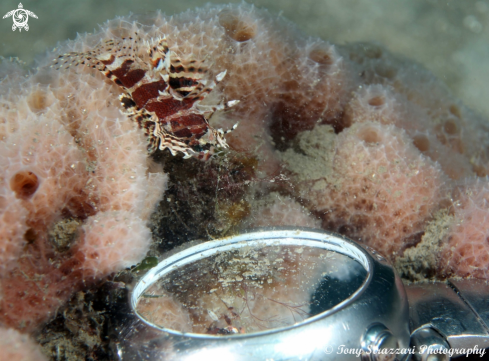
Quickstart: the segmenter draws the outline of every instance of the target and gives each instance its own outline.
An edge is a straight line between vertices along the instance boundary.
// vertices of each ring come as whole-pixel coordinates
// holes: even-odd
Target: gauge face
[[[138,314],[148,322],[158,327],[185,333],[203,334],[215,336],[228,336],[253,333],[294,325],[332,308],[352,295],[363,283],[367,275],[365,268],[357,261],[345,255],[325,249],[307,246],[285,245],[255,245],[226,250],[178,267],[174,266],[141,294],[136,307]]]

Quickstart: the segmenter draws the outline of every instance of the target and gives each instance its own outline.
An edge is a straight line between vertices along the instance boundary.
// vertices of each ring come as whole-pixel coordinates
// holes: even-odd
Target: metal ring
[[[136,315],[137,303],[145,290],[171,271],[210,256],[244,247],[292,246],[311,247],[334,252],[347,256],[360,264],[366,271],[366,276],[360,287],[347,298],[327,310],[293,325],[254,333],[219,336],[182,332],[157,326],[141,317],[121,332],[122,339],[118,346],[117,352],[121,360],[220,360],[292,360],[296,359],[319,360],[357,360],[360,352],[369,359],[379,359],[376,353],[386,345],[398,349],[398,359],[406,358],[403,350],[409,347],[409,320],[407,299],[402,283],[390,265],[379,255],[338,234],[300,228],[277,228],[253,231],[228,238],[203,243],[174,254],[161,262],[138,281],[131,295],[130,304]]]

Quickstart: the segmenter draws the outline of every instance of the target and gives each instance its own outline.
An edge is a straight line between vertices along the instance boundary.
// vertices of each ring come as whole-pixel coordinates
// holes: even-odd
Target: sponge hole
[[[371,106],[375,107],[379,107],[385,104],[385,100],[383,96],[375,96],[368,100],[368,104]]]
[[[34,243],[37,239],[37,235],[33,228],[29,228],[24,234],[24,240],[29,244],[30,244]]]
[[[34,112],[39,112],[45,110],[49,105],[49,103],[46,95],[43,91],[39,90],[37,90],[30,94],[30,95],[27,100],[30,109]]]
[[[23,199],[27,199],[31,197],[35,193],[38,188],[39,184],[39,180],[36,174],[32,172],[28,171],[22,171],[17,173],[11,178],[10,183],[10,187],[15,194],[17,198]]]
[[[229,11],[222,11],[219,15],[219,22],[221,26],[225,29],[227,35],[234,40],[238,42],[244,42],[250,40],[256,36],[256,25],[251,21],[246,21],[240,18],[235,14]]]
[[[418,135],[414,137],[413,142],[414,145],[419,151],[424,152],[428,151],[430,147],[430,142],[426,135]]]
[[[453,104],[449,106],[449,109],[450,113],[458,118],[460,118],[462,117],[460,109],[457,105]]]
[[[455,121],[451,120],[447,120],[444,125],[444,129],[447,134],[453,135],[458,134],[458,127]]]
[[[319,46],[311,50],[308,56],[311,60],[320,65],[326,66],[330,66],[334,63],[333,56],[330,50],[326,48]]]
[[[382,139],[380,135],[376,129],[372,128],[364,128],[358,135],[359,139],[363,140],[365,142],[370,144],[379,143]]]

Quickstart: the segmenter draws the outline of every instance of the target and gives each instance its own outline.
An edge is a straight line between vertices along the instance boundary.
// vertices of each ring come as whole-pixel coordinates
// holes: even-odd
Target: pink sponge
[[[20,333],[13,329],[0,328],[0,361],[44,361],[48,359],[41,353],[39,346],[34,343],[28,336]]]
[[[160,200],[165,189],[166,177],[158,167],[149,168],[144,136],[133,123],[129,122],[115,105],[119,103],[117,90],[100,77],[87,74],[61,73],[42,67],[37,73],[27,78],[10,78],[4,80],[2,102],[7,105],[0,108],[0,119],[4,120],[0,129],[4,137],[0,145],[0,251],[0,322],[9,326],[29,331],[51,316],[67,299],[83,285],[134,264],[143,259],[150,245],[151,235],[146,225],[154,205]]]
[[[145,135],[122,111],[119,96],[123,90],[97,70],[85,67],[51,70],[52,59],[65,52],[86,52],[107,41],[131,36],[136,63],[149,61],[148,46],[165,35],[172,53],[188,61],[193,57],[216,74],[226,71],[226,75],[202,103],[203,107],[239,99],[239,103],[208,120],[213,127],[229,129],[239,121],[239,128],[225,136],[230,147],[256,166],[256,178],[250,184],[249,198],[261,197],[269,202],[251,204],[249,222],[319,226],[334,230],[375,247],[391,259],[420,240],[432,213],[444,207],[444,192],[465,177],[489,175],[489,125],[452,97],[444,86],[422,67],[393,55],[376,45],[358,44],[339,46],[301,35],[292,25],[247,5],[210,6],[169,18],[156,11],[149,16],[111,20],[97,33],[82,36],[55,49],[40,67],[27,76],[16,65],[1,66],[0,101],[0,317],[1,323],[32,331],[81,286],[142,260],[152,241],[147,225],[152,210],[165,191],[166,175],[148,164]],[[462,275],[486,276],[485,271],[473,268],[486,264],[484,253],[476,256],[476,250],[484,250],[485,194],[486,180],[469,187],[474,195],[459,193],[461,206],[454,211],[460,222],[453,225],[446,271]],[[461,246],[473,238],[474,249]]]
[[[488,225],[489,221],[489,181],[486,177],[485,179],[469,180],[463,185],[456,188],[454,192],[453,213],[453,221],[447,237],[445,246],[439,259],[439,265],[443,272],[449,276],[472,277],[485,279],[489,279],[489,229]]]
[[[486,119],[476,114],[462,104],[458,99],[454,98],[445,84],[435,78],[431,72],[412,61],[393,54],[376,44],[360,43],[353,43],[342,47],[341,54],[352,62],[357,73],[361,75],[362,87],[368,86],[365,92],[360,91],[361,96],[366,95],[365,101],[372,100],[373,105],[383,109],[382,103],[392,104],[392,100],[382,96],[388,93],[395,94],[396,102],[402,102],[403,113],[397,118],[402,123],[395,123],[406,130],[408,134],[420,147],[420,151],[442,165],[442,169],[453,179],[460,179],[470,175],[484,176],[489,174],[489,150],[479,145],[489,143],[489,126]],[[381,85],[385,90],[378,91]],[[368,88],[374,85],[378,88]],[[373,96],[368,98],[368,92]]]
[[[474,175],[473,165],[468,161],[465,152],[467,147],[462,144],[462,136],[460,120],[453,116],[445,122],[443,126],[429,115],[426,110],[417,104],[410,102],[404,94],[399,94],[393,87],[377,84],[362,86],[354,92],[352,98],[345,108],[345,123],[350,125],[357,122],[373,121],[385,124],[393,124],[405,130],[412,139],[412,143],[421,153],[440,164],[444,173],[454,180]]]
[[[50,120],[52,116],[45,114],[36,114],[32,112],[26,103],[25,98],[16,99],[19,120],[16,131],[9,135],[6,142],[0,142],[0,170],[3,175],[0,181],[0,193],[4,202],[0,203],[2,221],[0,225],[0,248],[4,249],[0,256],[0,274],[5,271],[11,269],[12,263],[19,255],[25,244],[59,218],[64,208],[70,213],[71,200],[81,194],[88,179],[88,174],[84,171],[83,156],[78,149],[72,136],[57,123]]]
[[[247,227],[260,227],[283,226],[299,226],[313,228],[320,228],[321,224],[320,220],[313,217],[310,211],[303,207],[297,202],[289,198],[273,192],[266,197],[264,197],[259,201],[253,203],[253,207],[246,223]]]
[[[101,212],[94,216],[89,218],[80,229],[80,244],[77,248],[77,257],[81,257],[83,261],[79,267],[88,275],[99,276],[103,276],[112,272],[118,269],[123,269],[139,262],[145,255],[147,251],[147,240],[152,238],[149,230],[144,224],[141,219],[130,212],[124,211],[114,211],[112,212]]]
[[[319,167],[324,169],[324,174],[311,174],[311,179],[300,181],[299,196],[308,202],[311,209],[323,219],[322,228],[345,234],[360,242],[368,244],[392,259],[402,249],[416,242],[425,222],[441,200],[440,189],[444,182],[444,177],[438,165],[421,155],[404,131],[392,125],[385,125],[378,123],[366,122],[355,124],[334,138],[334,146],[318,143],[319,152],[322,146],[324,155],[330,152],[330,158],[325,157],[322,163],[318,163],[317,158],[305,156],[302,160],[302,166],[306,167],[305,162],[309,162],[310,168]],[[304,132],[302,137],[313,136]],[[312,132],[320,130],[316,127]]]
[[[80,261],[69,255],[57,256],[51,252],[47,253],[42,243],[40,248],[31,246],[29,250],[18,261],[16,267],[0,280],[0,288],[2,295],[0,303],[0,318],[3,324],[27,332],[33,331],[42,322],[55,315],[57,309],[61,307],[67,299],[83,285],[83,274],[75,269],[80,265]],[[87,277],[87,281],[92,280]],[[53,259],[49,260],[50,255]]]

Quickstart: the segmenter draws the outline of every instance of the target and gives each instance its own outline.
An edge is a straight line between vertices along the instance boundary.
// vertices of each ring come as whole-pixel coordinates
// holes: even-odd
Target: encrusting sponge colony
[[[189,225],[203,213],[212,215],[215,236],[254,226],[273,225],[307,226],[339,232],[384,254],[409,278],[462,276],[489,279],[489,123],[457,101],[442,83],[421,66],[388,52],[379,45],[364,43],[337,45],[302,35],[291,23],[244,4],[209,6],[168,18],[159,12],[109,21],[97,33],[84,35],[57,48],[29,74],[18,63],[5,61],[0,69],[0,295],[0,325],[31,332],[52,316],[77,290],[142,261],[153,242],[168,243],[173,239],[159,238],[171,224],[147,225],[174,198],[179,205],[195,202],[187,213]],[[207,96],[202,96],[200,109],[218,109],[208,120],[210,129],[237,129],[223,135],[230,149],[223,153],[219,148],[209,160],[186,159],[161,152],[148,156],[148,137],[170,135],[173,128],[177,140],[194,131],[191,121],[176,117],[145,135],[141,119],[127,117],[127,108],[151,108],[134,95],[142,77],[132,82],[129,69],[156,76],[165,69],[169,72],[170,95],[180,101],[197,82],[197,66],[178,69],[174,60],[200,65],[213,82]],[[98,52],[97,64],[104,68],[63,63],[52,66],[54,58],[89,59],[92,49],[108,49],[114,42],[113,53]],[[130,44],[122,64],[117,62],[117,44]],[[430,229],[443,222],[445,231],[436,235]],[[237,197],[226,199],[217,197],[222,189]],[[164,96],[148,87],[144,96]],[[198,200],[190,196],[211,184]],[[201,235],[212,228],[203,224]],[[152,47],[161,52],[148,55]],[[425,263],[428,252],[433,260]],[[416,276],[408,269],[412,263]]]
[[[165,190],[166,175],[158,171],[150,173],[148,163],[144,137],[134,124],[129,123],[117,108],[117,95],[114,88],[89,74],[71,74],[42,69],[26,78],[18,67],[3,79],[1,87],[2,94],[0,111],[2,122],[0,149],[1,185],[1,232],[0,236],[1,258],[0,284],[1,292],[0,306],[2,323],[19,329],[30,330],[48,317],[88,280],[97,279],[141,261],[151,245],[151,233],[146,225],[152,209]]]

